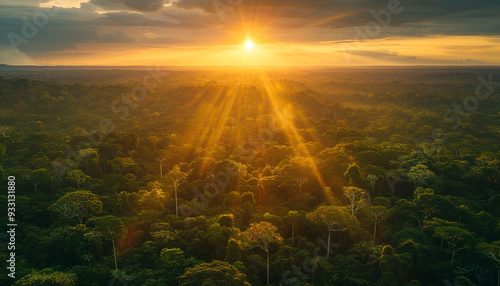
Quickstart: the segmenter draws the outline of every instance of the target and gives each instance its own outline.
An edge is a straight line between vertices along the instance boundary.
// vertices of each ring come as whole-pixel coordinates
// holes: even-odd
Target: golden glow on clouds
[[[80,4],[88,2],[90,0],[51,0],[49,1],[44,3],[40,3],[38,7],[47,8],[55,7],[68,8],[80,8]]]
[[[149,65],[154,64],[184,66],[326,66],[375,65],[500,65],[500,36],[480,35],[481,31],[488,33],[494,30],[486,25],[491,17],[485,14],[485,21],[468,22],[479,17],[473,15],[463,16],[464,22],[463,28],[452,23],[459,23],[460,17],[448,18],[446,13],[442,13],[446,20],[432,14],[428,21],[400,27],[387,26],[379,35],[406,35],[391,38],[373,39],[357,42],[352,39],[357,37],[354,26],[366,20],[362,14],[368,17],[370,7],[345,5],[347,1],[341,1],[333,14],[324,9],[334,9],[317,1],[298,1],[284,5],[283,1],[272,1],[268,3],[245,3],[226,11],[223,17],[207,10],[211,4],[204,1],[175,0],[171,1],[115,0],[59,0],[25,1],[27,6],[16,0],[4,0],[7,4],[6,16],[12,13],[19,14],[3,19],[6,23],[17,23],[18,27],[8,28],[18,35],[22,32],[22,15],[30,20],[39,8],[60,7],[57,17],[49,18],[47,27],[38,27],[41,32],[28,39],[17,40],[21,52],[13,48],[12,39],[5,37],[0,43],[0,51],[4,64],[32,63],[43,65]],[[477,36],[421,36],[426,33],[431,34],[445,33],[454,34],[473,34]],[[427,2],[425,11],[434,11],[433,5]],[[409,24],[414,21],[409,13]]]
[[[37,65],[115,65],[119,66],[136,65],[193,66],[341,66],[360,65],[364,66],[375,65],[479,65],[483,64],[500,65],[500,37],[474,36],[440,36],[438,37],[399,37],[373,40],[366,42],[353,42],[345,44],[333,42],[323,42],[314,44],[301,44],[275,43],[258,45],[253,42],[247,42],[242,46],[229,46],[211,45],[197,46],[164,45],[166,48],[142,47],[140,43],[134,43],[136,47],[120,44],[80,44],[77,49],[60,52],[56,54],[50,53],[37,53]],[[148,34],[149,37],[156,37],[156,34]]]

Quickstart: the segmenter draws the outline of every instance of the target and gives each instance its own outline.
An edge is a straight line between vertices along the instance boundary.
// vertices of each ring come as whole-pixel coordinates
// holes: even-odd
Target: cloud
[[[374,60],[397,65],[483,65],[487,63],[481,60],[471,59],[443,59],[429,58],[411,55],[401,55],[397,53],[391,52],[383,53],[385,52],[379,52],[359,50],[353,52],[351,56],[360,63],[366,63],[371,61],[366,59],[368,58]]]
[[[263,45],[274,43],[308,45],[318,47],[335,43],[351,45],[356,36],[356,28],[364,30],[367,23],[375,20],[372,14],[385,10],[389,0],[157,0],[82,0],[81,6],[73,8],[59,8],[56,16],[50,17],[48,25],[39,28],[37,34],[26,43],[21,44],[20,50],[35,60],[39,54],[53,54],[53,58],[67,54],[90,50],[100,53],[117,46],[111,43],[125,43],[119,48],[126,51],[150,48],[181,47],[186,48],[231,45],[236,45],[248,36]],[[488,63],[496,61],[492,52],[497,45],[500,32],[500,2],[496,0],[400,0],[403,12],[390,15],[390,23],[366,41],[377,47],[385,43],[375,40],[395,37],[418,38],[440,36],[487,36],[492,42],[481,42],[471,53],[457,55],[457,49],[464,53],[459,41],[451,43],[450,49],[443,48],[438,51],[449,56],[447,60],[434,59],[417,51],[415,57],[361,51],[355,55],[365,60],[378,59],[393,63],[424,64],[483,64],[473,58],[486,59]],[[4,0],[0,6],[0,30],[3,35],[11,33],[22,34],[23,16],[30,21],[37,12],[44,11],[38,4],[55,0],[30,0],[24,1]],[[221,21],[213,4],[230,3],[242,2],[225,12],[225,19]],[[10,46],[9,38],[1,36],[0,47]],[[407,48],[411,48],[411,42],[398,42]]]
[[[2,5],[5,6],[37,6],[42,3],[44,3],[49,1],[51,0],[23,0],[22,2],[17,0],[2,0]]]
[[[102,24],[107,25],[131,26],[140,27],[150,27],[154,26],[163,27],[168,27],[177,26],[177,22],[167,17],[161,16],[155,16],[139,14],[127,12],[115,12],[113,13],[108,13],[104,14],[102,20]]]
[[[171,2],[168,0],[91,0],[90,3],[108,9],[117,9],[126,7],[127,8],[131,8],[135,10],[147,12],[152,12],[157,11],[161,9],[166,5]]]
[[[103,43],[125,43],[134,42],[136,41],[132,38],[126,35],[121,31],[113,31],[113,32],[102,34],[98,40],[98,42]]]
[[[232,7],[227,0],[180,0],[172,4],[176,7],[187,9],[197,9],[213,14],[217,14],[214,3],[224,10],[224,24],[232,27],[236,23],[250,19],[255,22],[269,26],[275,29],[305,29],[312,28],[335,29],[361,27],[374,20],[373,14],[387,9],[389,2],[398,0],[311,0],[307,1],[299,0],[242,0],[230,10],[226,9]],[[500,2],[496,0],[479,0],[475,1],[463,0],[422,0],[416,1],[400,0],[398,5],[403,9],[400,13],[390,15],[390,20],[388,26],[383,28],[385,35],[404,35],[406,25],[412,25],[423,28],[426,33],[411,32],[422,36],[428,33],[458,35],[476,35],[484,33],[493,34],[500,34],[500,23],[497,18],[500,13]]]
[[[124,3],[126,6],[142,11],[156,11],[162,8],[163,8],[164,4],[169,4],[164,2],[166,1],[160,0],[125,0]]]

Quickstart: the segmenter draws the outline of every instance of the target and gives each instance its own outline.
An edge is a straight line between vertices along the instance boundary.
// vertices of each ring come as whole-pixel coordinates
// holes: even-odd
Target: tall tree
[[[146,138],[152,143],[153,147],[153,151],[156,151],[156,148],[157,142],[161,139],[157,136],[150,136]]]
[[[93,227],[94,231],[98,233],[103,236],[106,240],[110,240],[112,242],[114,259],[115,270],[118,270],[117,262],[116,249],[116,241],[122,238],[127,232],[127,230],[121,219],[115,216],[111,215],[100,217],[96,217],[89,220],[89,222]]]
[[[187,175],[186,173],[181,171],[180,167],[176,165],[167,175],[167,181],[174,187],[175,203],[176,217],[178,217],[178,189],[186,177]]]
[[[48,192],[53,191],[56,187],[57,184],[56,179],[47,169],[43,168],[41,168],[28,172],[25,176],[29,182],[33,185],[35,193],[39,191],[41,186],[45,192]]]
[[[282,237],[277,231],[277,227],[268,222],[262,221],[258,223],[252,223],[248,229],[244,232],[242,234],[243,241],[252,248],[254,247],[258,247],[265,251],[267,256],[267,285],[269,285],[269,245],[274,242],[282,242]]]
[[[348,187],[344,187],[343,192],[347,199],[349,208],[351,214],[356,217],[359,210],[360,210],[369,204],[369,196],[367,192],[362,189],[356,187],[350,186]]]
[[[292,226],[292,232],[291,236],[292,240],[292,246],[294,241],[295,227],[296,221],[299,216],[299,215],[298,211],[294,210],[292,210],[288,212],[287,217],[291,222]]]
[[[388,215],[388,211],[386,207],[382,206],[368,206],[370,207],[366,208],[366,212],[369,217],[373,219],[374,223],[374,228],[373,235],[374,239],[376,237],[377,229],[378,222],[384,217]]]
[[[327,251],[327,257],[331,256],[330,255],[331,231],[342,231],[346,229],[340,226],[344,226],[346,222],[347,211],[345,208],[337,206],[321,206],[312,212],[306,214],[306,218],[311,221],[315,223],[323,223],[327,226],[328,230]]]
[[[442,226],[435,229],[435,235],[440,238],[446,240],[449,248],[452,253],[451,263],[451,267],[453,267],[454,262],[456,254],[461,250],[468,249],[472,244],[474,236],[469,232],[460,228],[452,226]]]

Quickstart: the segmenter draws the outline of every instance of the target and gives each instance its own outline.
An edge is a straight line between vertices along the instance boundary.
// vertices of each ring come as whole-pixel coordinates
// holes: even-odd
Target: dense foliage
[[[177,71],[162,74],[158,85],[143,87],[144,72],[134,71],[66,72],[75,79],[48,73],[0,78],[0,184],[7,187],[7,175],[16,177],[17,260],[16,285],[267,285],[455,285],[499,285],[500,270],[500,98],[498,90],[479,102],[474,110],[463,109],[463,99],[475,94],[478,74],[488,79],[488,73],[498,70],[397,70],[367,70],[253,71]],[[3,246],[0,255],[6,261],[10,252]],[[13,280],[2,274],[0,284],[6,285]]]

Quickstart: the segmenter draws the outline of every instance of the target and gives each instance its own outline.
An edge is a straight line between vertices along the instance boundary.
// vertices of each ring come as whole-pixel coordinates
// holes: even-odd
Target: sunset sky
[[[411,0],[328,0],[174,0],[53,0],[31,1],[1,0],[0,5],[0,63],[23,65],[104,65],[121,66],[144,65],[183,66],[311,66],[399,65],[500,65],[500,0]]]

